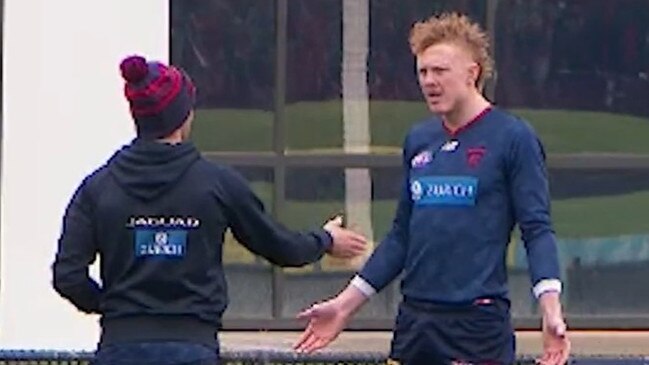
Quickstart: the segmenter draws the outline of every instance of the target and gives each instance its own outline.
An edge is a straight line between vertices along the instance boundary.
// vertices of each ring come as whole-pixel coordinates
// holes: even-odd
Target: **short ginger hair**
[[[420,54],[431,46],[441,43],[450,43],[459,45],[466,48],[469,52],[473,59],[480,66],[480,72],[476,81],[476,86],[481,90],[484,86],[485,81],[491,77],[493,72],[493,60],[489,52],[490,43],[488,36],[478,23],[473,21],[466,15],[455,13],[443,13],[439,15],[434,15],[426,20],[415,23],[411,29],[409,38],[409,42],[412,53],[416,56]]]

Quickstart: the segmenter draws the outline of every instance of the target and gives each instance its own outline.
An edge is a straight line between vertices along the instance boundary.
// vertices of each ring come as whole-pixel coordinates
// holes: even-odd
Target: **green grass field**
[[[524,109],[511,111],[531,122],[541,137],[548,153],[634,153],[649,154],[649,144],[645,142],[649,132],[649,119],[617,114],[594,112],[555,110],[531,110]],[[273,113],[256,110],[215,109],[198,111],[194,129],[193,139],[202,151],[270,151],[272,146]],[[292,151],[327,150],[340,150],[342,143],[342,106],[340,101],[304,102],[288,105],[285,112],[288,149]],[[412,123],[428,116],[424,104],[420,102],[372,101],[370,105],[371,141],[373,151],[398,153],[403,137]]]

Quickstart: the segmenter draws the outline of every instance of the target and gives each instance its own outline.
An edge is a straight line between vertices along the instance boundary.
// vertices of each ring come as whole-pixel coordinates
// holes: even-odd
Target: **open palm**
[[[310,353],[325,347],[338,337],[348,322],[348,316],[340,308],[334,299],[313,306],[297,315],[299,319],[308,319],[308,325],[294,346],[294,349],[300,352]]]

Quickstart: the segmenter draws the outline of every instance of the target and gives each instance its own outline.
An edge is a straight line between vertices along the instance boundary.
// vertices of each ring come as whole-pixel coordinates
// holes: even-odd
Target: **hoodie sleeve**
[[[302,266],[319,260],[322,256],[332,245],[332,239],[329,233],[322,229],[304,233],[290,230],[273,219],[265,210],[261,201],[250,188],[247,182],[234,170],[226,169],[222,180],[224,191],[224,197],[229,224],[233,234],[237,240],[252,252],[265,258],[273,264],[286,267],[295,266]]]
[[[555,235],[552,227],[550,215],[550,198],[547,173],[545,165],[545,154],[541,143],[529,124],[521,122],[514,129],[514,136],[510,151],[508,176],[515,217],[521,231],[521,235],[527,252],[528,263],[531,279],[534,286],[534,293],[536,297],[548,290],[561,291],[559,259]]]
[[[88,270],[90,265],[94,262],[97,252],[96,243],[94,239],[93,226],[91,216],[92,206],[88,195],[87,178],[77,190],[73,196],[66,210],[63,220],[63,225],[54,262],[52,266],[53,276],[53,287],[61,296],[67,299],[82,312],[89,313],[99,313],[99,298],[101,290],[99,284],[90,277]]]

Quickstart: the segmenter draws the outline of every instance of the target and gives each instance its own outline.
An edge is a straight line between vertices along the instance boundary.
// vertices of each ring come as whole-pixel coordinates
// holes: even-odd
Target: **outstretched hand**
[[[322,303],[316,304],[298,314],[298,318],[309,320],[306,328],[298,340],[294,345],[294,349],[299,352],[310,353],[325,347],[335,340],[345,327],[349,318],[337,303],[336,299],[332,299]]]
[[[351,230],[344,228],[342,216],[337,216],[328,221],[323,227],[331,236],[333,240],[332,246],[328,252],[331,256],[338,258],[347,259],[362,255],[366,251],[367,240],[364,236]]]

